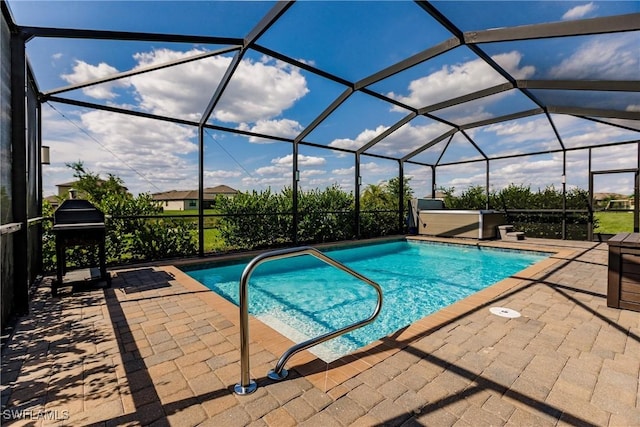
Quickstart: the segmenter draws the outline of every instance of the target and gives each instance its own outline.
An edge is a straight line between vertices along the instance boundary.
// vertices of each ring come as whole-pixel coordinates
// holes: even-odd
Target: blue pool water
[[[323,251],[328,255],[381,285],[384,298],[381,314],[373,323],[350,333],[314,347],[310,351],[325,361],[329,362],[396,331],[425,316],[511,275],[548,256],[542,253],[500,250],[471,246],[402,241]],[[342,327],[368,317],[375,308],[376,293],[370,286],[310,256],[301,256],[261,264],[253,273],[249,285],[249,312],[262,321],[294,341],[299,342]],[[247,262],[210,268],[187,270],[186,273],[228,300],[238,305],[239,281]]]

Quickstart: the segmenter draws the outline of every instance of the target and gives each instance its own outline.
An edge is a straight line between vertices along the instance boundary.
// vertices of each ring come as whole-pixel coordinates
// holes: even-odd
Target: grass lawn
[[[613,234],[624,232],[633,232],[634,218],[633,212],[621,212],[603,211],[601,212],[595,212],[594,216],[598,221],[598,227],[594,229],[594,233]]]
[[[162,215],[173,216],[197,215],[198,215],[199,211],[196,209],[192,209],[194,210],[164,210]],[[205,215],[212,214],[216,214],[220,212],[214,209],[205,209],[204,212]]]

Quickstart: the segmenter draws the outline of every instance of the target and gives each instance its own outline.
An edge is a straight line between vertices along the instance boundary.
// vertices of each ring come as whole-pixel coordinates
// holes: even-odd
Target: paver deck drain
[[[517,318],[521,316],[519,312],[509,308],[501,307],[492,307],[489,309],[492,314],[503,317],[508,318]]]

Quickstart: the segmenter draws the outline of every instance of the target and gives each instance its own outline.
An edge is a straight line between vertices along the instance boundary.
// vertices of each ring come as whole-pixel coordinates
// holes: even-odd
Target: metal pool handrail
[[[368,318],[331,332],[319,336],[297,344],[285,351],[277,363],[275,368],[269,372],[268,377],[275,380],[285,379],[288,373],[283,367],[290,358],[298,352],[371,323],[378,315],[381,309],[383,297],[381,288],[378,284],[314,248],[306,246],[304,247],[292,248],[270,251],[257,256],[244,269],[240,282],[239,304],[240,308],[240,326],[241,380],[234,388],[235,393],[239,395],[249,394],[257,390],[257,384],[250,377],[249,336],[248,301],[248,284],[252,271],[264,262],[304,255],[310,255],[326,263],[347,273],[373,287],[377,293],[377,304],[374,311]]]

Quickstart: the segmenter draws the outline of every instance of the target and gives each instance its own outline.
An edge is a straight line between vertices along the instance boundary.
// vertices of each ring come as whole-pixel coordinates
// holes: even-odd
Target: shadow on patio
[[[606,308],[606,246],[563,244],[577,252],[519,286],[437,327],[407,338],[404,329],[384,339],[360,360],[350,357],[351,363],[369,363],[368,368],[351,376],[344,370],[339,384],[323,391],[312,378],[334,378],[346,365],[296,361],[295,356],[290,363],[291,378],[276,384],[263,376],[257,379],[260,388],[253,395],[237,397],[230,391],[239,378],[239,332],[234,322],[209,300],[210,291],[194,289],[165,267],[134,268],[114,271],[113,288],[75,291],[52,300],[45,285],[35,292],[30,315],[22,319],[2,354],[3,422],[13,418],[23,424],[40,425],[46,416],[71,425],[247,425],[257,421],[264,425],[556,425],[632,425],[640,420],[638,377],[640,369],[640,313]],[[252,372],[267,372],[277,360],[256,335],[251,348]],[[497,305],[514,308],[524,315],[514,320],[490,315],[488,307]]]

